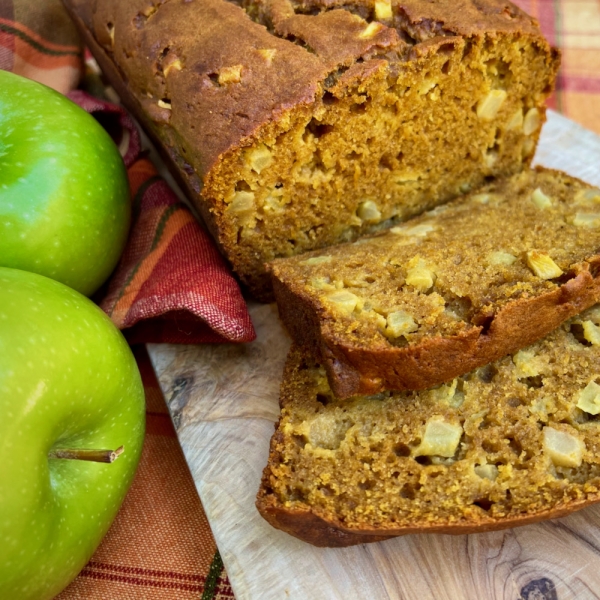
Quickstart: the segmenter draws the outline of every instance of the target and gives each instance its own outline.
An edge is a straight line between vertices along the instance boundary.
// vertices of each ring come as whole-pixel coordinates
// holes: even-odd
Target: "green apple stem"
[[[79,460],[106,463],[113,463],[123,452],[125,447],[121,446],[115,450],[83,449],[70,448],[66,449],[54,449],[49,452],[48,458]]]

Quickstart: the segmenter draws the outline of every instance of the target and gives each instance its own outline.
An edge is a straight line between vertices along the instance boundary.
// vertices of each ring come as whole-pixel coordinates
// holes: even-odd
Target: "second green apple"
[[[16,268],[34,272],[53,278],[87,295],[91,295],[107,278],[116,265],[126,242],[130,220],[130,200],[126,170],[114,142],[96,120],[65,97],[45,86],[5,71],[0,71],[0,266]]]

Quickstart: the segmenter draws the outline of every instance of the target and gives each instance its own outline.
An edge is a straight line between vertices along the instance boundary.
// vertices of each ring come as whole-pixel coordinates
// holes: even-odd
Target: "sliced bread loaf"
[[[372,237],[271,263],[275,290],[281,318],[299,345],[304,345],[323,362],[334,394],[342,398],[360,394],[371,394],[386,390],[424,389],[451,379],[536,341],[564,321],[600,300],[600,191],[557,171],[536,169],[490,184],[476,192]]]
[[[257,500],[258,510],[272,525],[317,546],[343,546],[374,541],[405,534],[430,532],[458,534],[511,527],[567,514],[600,499],[600,307],[567,322],[534,345],[438,387],[420,392],[388,393],[342,401],[334,397],[322,367],[296,347],[288,357],[281,392],[281,417],[271,442],[270,454]]]
[[[107,77],[129,109],[141,120],[200,212],[237,274],[259,298],[269,298],[269,281],[264,268],[265,261],[353,239],[366,232],[417,214],[481,184],[486,176],[512,174],[530,162],[545,115],[544,101],[553,89],[559,54],[550,48],[534,20],[505,0],[333,0],[64,0]]]

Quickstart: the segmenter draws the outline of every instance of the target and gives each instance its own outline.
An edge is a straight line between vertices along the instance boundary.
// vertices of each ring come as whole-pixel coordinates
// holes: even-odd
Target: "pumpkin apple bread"
[[[468,195],[374,236],[295,257],[273,261],[271,267],[280,316],[297,343],[306,347],[323,362],[334,394],[341,398],[389,390],[422,389],[444,382],[536,341],[564,321],[600,300],[600,190],[560,172],[538,168],[492,183]]]
[[[545,115],[544,102],[554,86],[559,57],[542,36],[536,21],[505,0],[144,0],[64,0],[110,83],[152,136],[241,280],[262,300],[270,297],[270,282],[263,265],[266,261],[353,239],[418,214],[482,184],[487,176],[511,175],[530,163]]]
[[[374,541],[405,534],[430,532],[458,534],[511,527],[564,515],[600,499],[600,307],[595,307],[560,326],[541,341],[443,385],[425,391],[393,392],[341,401],[332,394],[323,368],[297,346],[290,351],[281,388],[281,417],[271,441],[270,453],[257,500],[258,511],[274,526],[317,546],[343,546]]]

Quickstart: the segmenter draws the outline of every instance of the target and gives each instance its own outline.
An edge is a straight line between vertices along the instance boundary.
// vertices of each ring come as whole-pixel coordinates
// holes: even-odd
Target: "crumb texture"
[[[598,500],[600,477],[600,345],[592,332],[600,323],[600,308],[595,306],[529,347],[445,384],[422,392],[389,393],[340,401],[331,392],[323,369],[296,346],[288,358],[281,394],[282,416],[271,442],[271,450],[258,499],[259,509],[266,514],[274,508],[293,517],[286,522],[287,530],[303,538],[303,523],[308,513],[345,532],[399,535],[406,531],[480,527],[490,529],[516,525],[523,520],[554,516]]]
[[[232,266],[258,296],[269,296],[264,262],[345,241],[404,220],[480,185],[486,177],[513,174],[530,162],[545,117],[544,102],[553,86],[559,58],[542,37],[535,21],[509,3],[492,0],[430,3],[423,0],[391,1],[259,0],[98,0],[90,23],[96,40],[120,72],[130,94],[130,104],[159,138]]]
[[[564,174],[546,170],[528,170],[518,175],[486,186],[475,193],[433,210],[373,237],[274,263],[273,272],[282,283],[305,297],[339,337],[351,344],[373,347],[416,344],[438,335],[453,335],[480,325],[485,315],[491,316],[509,302],[551,291],[577,273],[577,266],[595,254],[600,245],[600,191]]]
[[[302,342],[308,328],[305,322],[298,323],[298,306],[311,317],[314,333],[325,345],[374,354],[400,348],[410,349],[438,344],[440,356],[447,350],[438,342],[440,338],[479,336],[494,330],[494,320],[505,309],[527,302],[529,326],[545,327],[530,302],[556,292],[584,270],[596,277],[600,236],[600,191],[560,172],[538,169],[525,171],[511,178],[492,183],[471,194],[369,238],[296,257],[275,261],[272,267],[281,294],[280,311],[287,326]],[[579,311],[575,302],[569,315],[558,299],[556,311],[565,311],[565,318]],[[369,365],[370,375],[377,376],[377,366]],[[597,301],[592,294],[583,309]],[[505,335],[515,335],[513,328],[507,326]],[[587,294],[590,287],[583,287],[580,294]]]

